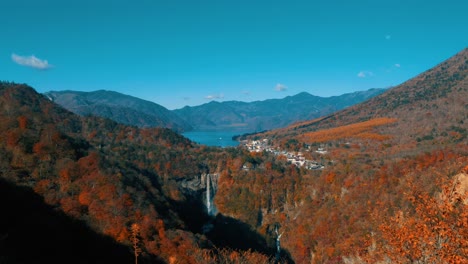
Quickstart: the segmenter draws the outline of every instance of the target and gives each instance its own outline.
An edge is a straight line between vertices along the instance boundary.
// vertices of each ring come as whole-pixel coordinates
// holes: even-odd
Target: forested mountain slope
[[[295,124],[289,127],[275,131],[270,134],[275,137],[287,139],[301,135],[302,139],[309,132],[326,128],[342,126],[370,120],[374,118],[387,118],[396,119],[395,123],[385,129],[385,133],[392,137],[398,145],[422,144],[426,141],[432,142],[432,140],[444,142],[451,141],[456,137],[459,142],[467,139],[468,101],[468,49],[464,49],[453,57],[431,69],[402,84],[387,91],[363,103],[351,107],[326,117]],[[304,141],[314,142],[313,138]]]
[[[215,263],[231,254],[236,254],[236,261],[249,260],[253,263],[257,260],[267,261],[272,258],[274,249],[265,242],[265,238],[247,225],[239,221],[218,215],[216,219],[223,222],[229,221],[232,227],[242,232],[230,234],[219,228],[209,232],[202,229],[204,224],[215,220],[213,216],[207,214],[203,200],[205,187],[189,186],[185,183],[195,181],[207,173],[222,173],[226,162],[236,156],[247,156],[245,152],[233,149],[230,153],[219,149],[193,145],[189,140],[168,129],[141,129],[125,126],[106,119],[91,117],[80,117],[60,107],[25,85],[1,82],[0,87],[0,178],[8,184],[1,185],[2,193],[15,192],[16,186],[28,187],[38,195],[31,196],[31,203],[42,203],[40,199],[53,210],[63,213],[72,220],[81,221],[93,232],[108,236],[125,247],[131,255],[131,225],[138,225],[138,247],[142,250],[141,263],[152,263],[177,261],[183,263]],[[18,258],[20,249],[16,248],[11,254],[4,250],[17,246],[14,241],[25,239],[24,233],[12,234],[8,226],[2,226],[0,236],[2,240],[0,257],[14,260]],[[66,218],[58,218],[57,228],[63,228],[62,233],[73,236],[75,231],[66,222]],[[44,237],[44,244],[38,244],[36,250],[47,250],[47,242],[58,243],[51,238]],[[15,218],[7,217],[9,222],[26,215],[24,211]],[[239,243],[240,239],[254,251],[249,251]],[[42,220],[46,211],[37,211]],[[112,251],[112,247],[103,243],[102,247]],[[70,257],[61,255],[64,262]],[[44,254],[43,259],[50,255]],[[7,236],[3,242],[3,235]]]
[[[99,90],[100,91],[89,92],[67,91],[53,91],[45,93],[47,97],[63,107],[77,114],[84,116],[96,116],[108,118],[117,122],[124,124],[132,125],[140,127],[159,127],[170,128],[176,131],[183,131],[190,130],[191,126],[176,115],[162,106],[155,103],[134,97],[111,91]]]
[[[253,195],[259,202],[258,208],[268,208],[263,219],[279,218],[284,231],[282,246],[287,247],[298,263],[378,263],[465,263],[468,255],[467,216],[468,137],[468,48],[443,63],[388,91],[363,103],[319,119],[297,123],[285,128],[250,136],[246,139],[268,139],[272,147],[302,152],[306,159],[315,160],[326,166],[322,171],[308,171],[303,168],[288,181],[296,182],[288,188],[276,184],[274,191],[265,190],[261,182],[247,187],[239,182],[234,185],[238,188],[242,186],[262,195]],[[284,190],[287,198],[274,204],[269,203],[266,193],[275,193]],[[217,197],[227,199],[229,194]],[[275,175],[267,171],[265,175]]]

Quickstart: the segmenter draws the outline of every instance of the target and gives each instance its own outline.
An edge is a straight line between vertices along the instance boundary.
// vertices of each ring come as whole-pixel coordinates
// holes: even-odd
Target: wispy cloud
[[[282,91],[286,91],[288,87],[286,85],[279,83],[277,83],[275,87],[276,92],[277,91],[281,91],[280,92]]]
[[[394,65],[396,68],[400,68],[401,66],[401,65],[397,63],[398,64],[394,64]]]
[[[49,64],[47,60],[43,60],[38,58],[33,55],[29,56],[21,56],[13,53],[11,56],[12,60],[19,65],[33,68],[41,70],[45,70],[54,67],[50,64]]]
[[[370,77],[374,75],[373,72],[369,71],[361,71],[356,75],[360,78],[363,78]]]
[[[212,100],[219,99],[223,99],[224,97],[224,95],[222,94],[218,94],[220,95],[209,95],[205,97],[205,99]]]

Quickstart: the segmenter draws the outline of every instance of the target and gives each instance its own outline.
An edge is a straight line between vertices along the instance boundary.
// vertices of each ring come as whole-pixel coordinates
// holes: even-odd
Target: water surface
[[[242,134],[242,133],[230,131],[191,131],[189,132],[182,133],[182,135],[197,143],[209,146],[228,147],[234,147],[239,145],[239,142],[232,140],[233,135],[237,135]]]

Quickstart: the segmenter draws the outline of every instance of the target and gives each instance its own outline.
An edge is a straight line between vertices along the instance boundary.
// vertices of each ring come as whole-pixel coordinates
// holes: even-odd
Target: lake
[[[234,147],[239,145],[239,142],[232,140],[232,136],[242,134],[241,132],[223,131],[191,131],[189,132],[182,133],[182,135],[197,143],[209,146],[228,147]]]

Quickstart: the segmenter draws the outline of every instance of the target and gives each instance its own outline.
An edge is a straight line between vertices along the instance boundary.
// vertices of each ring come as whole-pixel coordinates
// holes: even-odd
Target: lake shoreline
[[[242,132],[233,130],[235,131],[191,131],[182,133],[183,136],[198,144],[209,146],[226,147],[236,147],[241,143],[233,138],[247,132]]]

